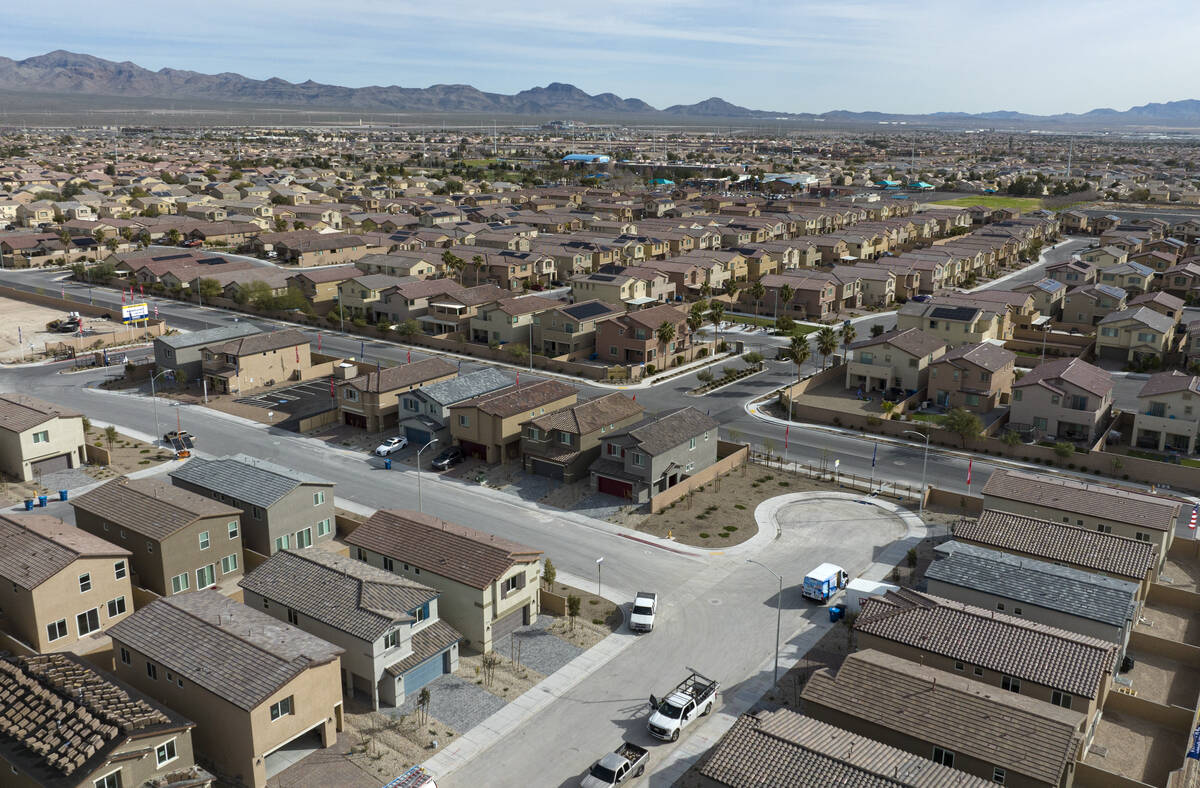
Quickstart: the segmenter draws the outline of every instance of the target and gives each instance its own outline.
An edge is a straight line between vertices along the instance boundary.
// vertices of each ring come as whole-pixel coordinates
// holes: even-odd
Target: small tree
[[[572,595],[568,595],[567,602],[569,619],[572,631],[574,629],[576,620],[580,612],[581,602],[580,596]]]
[[[841,330],[841,335],[843,348],[848,351],[849,346],[856,340],[856,330],[852,324],[844,324]]]
[[[811,352],[807,339],[805,337],[793,335],[791,339],[790,345],[781,352],[782,357],[794,364],[796,368],[797,383],[802,379],[802,367],[809,359]]]
[[[942,424],[943,428],[960,436],[964,449],[968,439],[976,438],[983,429],[983,423],[977,415],[963,408],[954,408],[945,415]]]
[[[1055,443],[1053,449],[1056,456],[1060,459],[1064,460],[1071,456],[1074,452],[1074,445],[1069,442],[1063,441]]]
[[[709,308],[709,318],[713,325],[716,336],[716,345],[718,352],[721,346],[720,333],[720,325],[724,315],[725,309],[724,305],[720,302],[713,302]]]
[[[877,337],[881,335],[885,332],[885,327],[881,324],[873,324],[870,329],[872,337]]]
[[[516,360],[525,360],[529,355],[529,348],[523,344],[519,343],[515,343],[508,345],[507,350]]]
[[[714,379],[713,373],[707,369],[703,369],[697,372],[697,379],[703,384],[711,383]]]
[[[118,434],[116,427],[112,425],[109,425],[104,428],[104,437],[109,450],[111,451],[116,440],[117,440]]]
[[[761,353],[754,351],[746,353],[742,359],[752,366],[760,367],[764,359],[763,355]]]
[[[675,338],[676,334],[676,329],[674,324],[669,321],[663,321],[656,330],[656,336],[658,341],[661,346],[668,347]]]
[[[481,659],[481,664],[483,676],[483,680],[486,686],[491,686],[494,679],[495,668],[499,665],[500,659],[495,653],[491,652],[483,655]]]
[[[431,700],[431,694],[428,687],[422,687],[418,696],[417,707],[420,713],[422,726],[428,723],[428,713]]]
[[[197,290],[198,296],[202,299],[210,300],[217,297],[221,294],[222,289],[218,280],[211,278],[201,278],[197,283]]]
[[[779,301],[782,300],[785,312],[790,308],[791,302],[795,294],[794,289],[789,285],[785,284],[776,291],[776,311],[778,313]]]
[[[897,403],[889,400],[881,400],[881,407],[884,412],[887,419],[891,419],[893,411],[896,407]]]
[[[81,418],[81,423],[85,436],[91,431],[92,425],[89,419],[85,416]]]
[[[548,591],[552,589],[557,576],[557,569],[548,557],[545,561],[542,577]]]
[[[1002,435],[1001,440],[1006,446],[1013,447],[1021,443],[1021,437],[1019,433],[1013,430],[1008,430]]]
[[[419,333],[420,326],[417,320],[410,318],[396,325],[396,331],[402,338],[407,338]]]
[[[784,315],[779,317],[776,321],[776,327],[780,334],[789,335],[793,332],[795,325],[794,321],[788,316]]]

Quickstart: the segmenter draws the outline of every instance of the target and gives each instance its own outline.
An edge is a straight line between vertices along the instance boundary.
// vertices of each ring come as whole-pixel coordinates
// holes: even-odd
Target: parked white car
[[[638,591],[635,597],[629,621],[630,631],[639,632],[648,632],[653,631],[657,606],[657,593]]]
[[[403,449],[407,447],[408,441],[406,437],[389,437],[374,450],[374,454],[378,456],[386,456]]]

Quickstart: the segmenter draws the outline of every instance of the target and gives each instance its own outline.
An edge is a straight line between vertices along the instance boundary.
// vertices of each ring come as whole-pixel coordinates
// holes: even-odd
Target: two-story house
[[[511,292],[500,288],[493,284],[487,284],[469,288],[454,290],[429,297],[426,312],[417,318],[426,334],[457,334],[466,339],[470,337],[471,320],[478,314],[481,307],[512,296]]]
[[[383,293],[406,282],[402,279],[386,274],[366,274],[337,282],[337,302],[351,316],[365,319],[372,324],[382,319],[387,320],[388,312],[379,308]]]
[[[1143,293],[1150,289],[1156,279],[1154,270],[1142,264],[1134,262],[1127,262],[1122,264],[1108,267],[1101,270],[1097,278],[1098,283],[1120,288],[1124,290],[1130,295],[1135,295]]]
[[[0,470],[11,478],[23,481],[33,481],[53,472],[82,466],[86,460],[82,414],[26,394],[10,393],[0,395]]]
[[[228,589],[242,576],[244,561],[241,536],[241,509],[172,485],[160,477],[133,479],[123,477],[107,482],[71,501],[77,527],[98,537],[130,549],[133,583],[160,596],[213,587]]]
[[[1108,423],[1112,404],[1112,377],[1108,372],[1077,358],[1063,358],[1041,364],[1013,383],[1009,422],[1014,427],[1030,428],[1037,437],[1053,436],[1057,438],[1089,445],[1097,440]]]
[[[181,383],[188,383],[200,380],[202,374],[203,348],[237,338],[260,333],[258,328],[247,322],[239,322],[235,324],[185,333],[174,333],[153,338],[155,372],[169,371],[173,374],[175,381]]]
[[[546,380],[481,395],[449,406],[451,436],[466,454],[489,463],[497,463],[516,459],[520,456],[522,425],[525,421],[576,404],[578,391],[575,387],[556,380]]]
[[[1079,259],[1092,264],[1101,269],[1125,263],[1128,258],[1127,252],[1115,246],[1102,246],[1080,252]]]
[[[1103,318],[1098,325],[1096,340],[1097,357],[1134,363],[1153,358],[1164,360],[1168,353],[1172,352],[1176,320],[1148,307],[1138,306],[1111,313]]]
[[[665,370],[676,358],[690,359],[694,351],[690,329],[687,324],[687,313],[680,307],[664,304],[634,311],[600,322],[596,329],[596,348],[598,356],[605,361],[618,364],[653,364]],[[660,335],[660,330],[664,324],[671,325],[671,338],[665,342]]]
[[[116,676],[163,704],[196,722],[193,738],[197,752],[223,782],[261,788],[267,785],[267,759],[279,748],[304,736],[317,748],[334,745],[343,720],[340,661],[343,649],[210,589],[157,599],[111,628]]]
[[[532,353],[536,348],[534,333],[534,323],[537,315],[546,310],[562,306],[560,301],[539,296],[530,295],[502,299],[480,307],[477,314],[470,319],[471,339],[478,343],[524,344]]]
[[[1065,283],[1049,278],[1044,278],[1035,282],[1016,286],[1014,290],[1018,292],[1027,293],[1033,296],[1035,309],[1042,315],[1057,319],[1062,315],[1067,293],[1069,289]]]
[[[457,375],[458,366],[436,357],[431,357],[422,360],[385,368],[340,381],[336,384],[337,402],[340,422],[350,426],[359,427],[371,432],[379,432],[396,428],[400,420],[399,396],[427,385],[450,379]]]
[[[570,360],[590,357],[596,353],[596,326],[603,321],[623,314],[623,310],[598,300],[590,300],[548,309],[534,316],[534,346],[548,357],[566,356]]]
[[[484,368],[436,383],[432,383],[411,391],[402,393],[398,396],[400,425],[407,439],[417,446],[421,446],[436,438],[444,445],[448,445],[451,440],[449,429],[450,406],[484,395],[512,387],[516,381],[513,377],[500,369]]]
[[[1200,430],[1200,376],[1186,374],[1173,370],[1151,375],[1138,392],[1138,405],[1133,428],[1133,444],[1141,448],[1188,455],[1197,453]]]
[[[1070,259],[1057,263],[1048,264],[1045,269],[1046,277],[1064,284],[1069,288],[1073,288],[1095,283],[1098,270],[1093,264],[1080,260]]]
[[[967,343],[981,343],[989,340],[1004,339],[1004,328],[1003,305],[986,308],[980,306],[914,302],[910,300],[897,311],[897,329],[919,328],[928,333],[938,337],[951,346]]]
[[[916,328],[891,331],[853,343],[847,348],[846,373],[846,389],[854,388],[864,391],[885,391],[896,388],[911,392],[925,389],[928,380],[930,364],[946,352],[946,344],[941,339]]]
[[[93,636],[132,613],[133,601],[129,570],[130,551],[47,515],[0,515],[0,611],[0,628],[33,650],[41,653],[67,650],[84,653],[100,648]]]
[[[202,351],[202,375],[211,393],[232,393],[269,387],[288,380],[303,378],[311,367],[311,352],[309,340],[297,329],[284,329],[267,333],[248,335],[205,346]]]
[[[300,272],[287,278],[288,288],[298,290],[313,306],[331,305],[338,300],[340,283],[362,276],[363,271],[351,265],[347,265]]]
[[[244,548],[266,556],[283,549],[302,549],[333,538],[335,510],[333,489],[334,483],[267,461],[241,454],[207,460],[194,457],[169,474],[174,485],[215,499],[241,510],[242,537]]]
[[[517,629],[535,622],[540,612],[539,589],[542,551],[412,510],[379,510],[346,537],[353,558],[433,588],[438,592],[438,616],[463,635],[469,647],[487,654]]]
[[[1009,403],[1015,372],[1016,354],[995,343],[961,344],[933,360],[929,367],[928,395],[937,405],[947,408],[962,408],[977,413],[987,413]]]
[[[593,490],[640,503],[646,503],[652,497],[716,462],[718,422],[695,408],[688,406],[653,416],[603,437],[600,455],[590,466],[590,482]]]
[[[1062,314],[1062,323],[1085,328],[1097,325],[1108,314],[1125,309],[1127,301],[1128,294],[1120,288],[1102,284],[1088,284],[1069,290],[1064,299]]]
[[[114,788],[164,785],[186,788],[211,788],[213,776],[195,764],[192,742],[194,723],[73,654],[50,654],[0,659],[0,728],[6,734],[0,738],[0,763],[6,788]]]
[[[432,680],[457,668],[460,634],[438,616],[439,592],[427,585],[364,562],[327,551],[280,551],[240,581],[246,603],[344,649],[341,661],[343,693],[365,692],[376,710],[382,702],[396,707]]]
[[[590,465],[600,454],[601,442],[605,436],[641,421],[644,409],[622,393],[614,392],[565,408],[536,417],[524,423],[521,447],[526,470],[569,483],[585,475]]]

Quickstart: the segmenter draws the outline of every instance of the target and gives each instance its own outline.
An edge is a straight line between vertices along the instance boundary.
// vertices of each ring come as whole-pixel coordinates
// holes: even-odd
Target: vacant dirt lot
[[[394,719],[388,715],[372,711],[359,700],[351,703],[348,699],[345,717],[345,730],[342,735],[350,740],[351,746],[344,759],[382,783],[432,756],[435,750],[431,744],[436,740],[440,747],[449,743],[457,733],[427,714],[424,719],[416,712]]]
[[[48,322],[67,316],[65,311],[12,299],[0,297],[0,313],[5,317],[0,323],[0,362],[11,363],[43,356],[46,342],[60,341],[64,335],[45,330]],[[85,329],[109,330],[122,327],[120,323],[97,318],[84,317]],[[18,328],[24,345],[18,346]]]

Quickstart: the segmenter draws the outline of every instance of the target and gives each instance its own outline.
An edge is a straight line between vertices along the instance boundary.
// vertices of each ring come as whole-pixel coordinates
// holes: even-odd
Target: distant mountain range
[[[1103,127],[1200,128],[1200,101],[1190,100],[1148,104],[1122,111],[1102,107],[1086,113],[1039,116],[1010,111],[977,113],[945,112],[912,115],[839,110],[820,114],[752,110],[715,97],[689,105],[678,104],[659,110],[637,98],[623,98],[611,93],[591,95],[570,84],[557,82],[508,95],[481,91],[469,85],[436,85],[426,88],[379,86],[351,88],[308,81],[296,84],[279,78],[258,80],[227,72],[213,75],[168,68],[152,71],[130,62],[115,62],[88,55],[59,50],[19,61],[0,57],[0,89],[44,96],[98,96],[179,101],[194,100],[215,101],[266,107],[285,107],[318,110],[354,110],[377,113],[487,113],[536,116],[567,115],[611,117],[632,116],[691,119],[771,119],[860,124],[898,123],[960,126],[1005,124]]]

